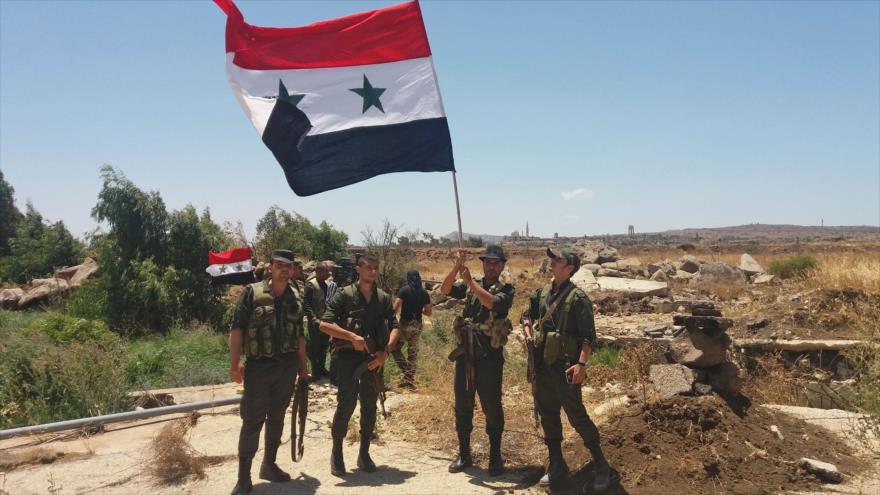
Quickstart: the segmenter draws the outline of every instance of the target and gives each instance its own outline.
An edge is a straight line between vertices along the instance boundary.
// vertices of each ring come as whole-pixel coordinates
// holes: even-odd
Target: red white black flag
[[[209,252],[209,265],[205,271],[212,276],[214,284],[235,284],[239,285],[255,282],[254,267],[252,261],[252,250],[248,247],[235,248],[222,252]]]

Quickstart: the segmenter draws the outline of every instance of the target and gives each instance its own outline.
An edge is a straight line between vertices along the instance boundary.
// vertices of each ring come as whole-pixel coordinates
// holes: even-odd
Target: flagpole
[[[463,249],[463,239],[460,209],[456,175],[456,171],[454,170],[450,173],[452,173],[452,177],[454,189],[455,203],[457,216],[458,228],[458,235],[459,245],[460,249]]]

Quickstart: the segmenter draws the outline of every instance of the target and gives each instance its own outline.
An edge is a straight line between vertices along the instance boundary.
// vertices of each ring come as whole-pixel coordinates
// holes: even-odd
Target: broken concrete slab
[[[680,364],[661,364],[659,365],[651,365],[649,369],[649,378],[662,399],[666,399],[678,395],[691,394],[695,380],[693,372],[687,367]]]
[[[4,309],[16,309],[18,302],[24,295],[24,290],[17,287],[3,289],[0,293],[0,306]]]
[[[764,274],[757,275],[752,281],[753,284],[768,284],[772,282],[775,278],[775,276],[770,274],[762,273]]]
[[[690,330],[681,333],[670,342],[670,356],[677,363],[695,367],[708,367],[720,364],[726,360],[726,355],[732,339],[724,332],[707,332],[700,330]]]
[[[581,267],[570,279],[573,284],[585,292],[589,292],[597,289],[598,285],[593,274],[590,270],[586,270]]]
[[[764,272],[763,268],[753,257],[746,253],[741,255],[739,269],[749,275],[752,275]]]
[[[680,270],[692,274],[696,273],[700,268],[700,264],[696,257],[692,255],[686,255],[681,258],[680,266],[677,268]]]
[[[837,484],[843,482],[843,476],[839,471],[836,466],[830,463],[808,458],[802,458],[797,462],[801,468],[825,482]]]
[[[661,296],[666,296],[669,291],[668,284],[664,282],[631,279],[611,277],[600,277],[595,278],[600,290],[607,291],[623,292],[632,297],[641,297],[654,295]]]
[[[838,351],[850,348],[855,346],[867,344],[866,342],[858,340],[783,340],[761,339],[735,339],[733,345],[739,348],[750,349],[757,349],[773,351],[787,351],[808,352],[830,350]]]
[[[722,394],[737,395],[741,391],[743,383],[738,366],[730,362],[725,362],[707,370],[707,380],[712,389]]]

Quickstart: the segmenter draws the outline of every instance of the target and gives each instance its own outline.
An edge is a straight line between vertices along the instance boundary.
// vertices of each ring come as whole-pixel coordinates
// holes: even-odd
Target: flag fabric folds
[[[255,282],[254,267],[252,263],[252,250],[248,247],[242,248],[235,248],[222,252],[209,252],[209,265],[206,269],[207,273],[212,276],[213,283],[218,284],[226,284],[239,285]]]
[[[227,72],[233,92],[250,120],[283,169],[289,185],[297,195],[306,196],[352,184],[381,174],[411,171],[427,172],[454,171],[451,141],[419,4],[415,1],[300,27],[276,28],[254,26],[246,23],[232,0],[214,0],[227,14],[226,36]]]

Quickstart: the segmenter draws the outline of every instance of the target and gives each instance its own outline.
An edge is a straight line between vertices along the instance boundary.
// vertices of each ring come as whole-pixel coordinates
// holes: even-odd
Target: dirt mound
[[[799,468],[796,461],[802,457],[820,459],[834,464],[847,477],[867,467],[849,448],[828,431],[772,410],[756,407],[750,408],[746,399],[732,405],[715,396],[693,398],[678,397],[645,406],[635,406],[601,428],[603,444],[610,463],[619,476],[619,492],[635,494],[761,494],[820,487],[822,483]],[[569,483],[572,490],[590,480],[590,469],[583,469]],[[573,444],[568,453],[577,459],[590,459],[590,455],[580,444]],[[770,429],[773,424],[782,433],[782,439]]]

